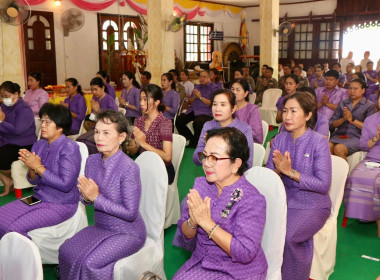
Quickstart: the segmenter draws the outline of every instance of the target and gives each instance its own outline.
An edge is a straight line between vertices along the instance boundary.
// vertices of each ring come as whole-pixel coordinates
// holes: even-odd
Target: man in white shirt
[[[351,51],[347,54],[349,55],[345,58],[341,58],[340,63],[343,75],[344,74],[348,73],[346,72],[346,68],[349,63],[351,63],[355,65],[353,58],[352,60],[353,56],[353,52]]]

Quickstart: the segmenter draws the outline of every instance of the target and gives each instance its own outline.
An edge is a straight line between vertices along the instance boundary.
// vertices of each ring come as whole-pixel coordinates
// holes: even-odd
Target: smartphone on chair
[[[23,198],[21,198],[21,201],[30,206],[32,206],[41,202],[42,201],[32,195],[31,195]]]

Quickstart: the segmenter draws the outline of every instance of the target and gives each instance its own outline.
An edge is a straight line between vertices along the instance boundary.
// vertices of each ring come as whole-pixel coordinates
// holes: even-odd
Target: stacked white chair
[[[4,235],[0,242],[0,279],[7,280],[43,280],[43,272],[40,254],[36,245],[28,238],[16,232],[11,232]]]
[[[165,229],[169,227],[173,224],[177,224],[177,222],[180,218],[181,214],[180,209],[180,205],[178,189],[177,182],[178,184],[178,178],[180,166],[183,156],[186,143],[186,139],[182,136],[177,134],[173,134],[172,157],[172,163],[175,170],[175,175],[173,183],[169,185],[168,190],[166,208],[166,212],[165,223],[164,227]]]
[[[368,152],[358,151],[347,157],[347,159],[349,167],[349,173],[347,174],[351,174],[352,170],[356,167],[356,165],[366,157],[367,153]]]
[[[265,153],[265,150],[263,146],[257,143],[254,143],[254,152],[253,163],[253,167],[256,166],[262,166]]]
[[[265,91],[263,95],[262,105],[263,106],[259,108],[260,110],[261,119],[265,121],[269,124],[267,125],[278,126],[276,122],[277,109],[276,104],[278,100],[281,96],[282,94],[282,90],[280,89],[271,88],[266,90]]]
[[[77,138],[83,133],[84,133],[84,120],[85,122],[84,118],[81,123],[81,124],[78,134],[74,135],[70,135],[67,137],[74,141],[76,141]]]
[[[283,260],[283,255],[286,231],[287,211],[287,206],[285,189],[281,178],[273,171],[267,168],[255,166],[245,172],[246,179],[257,188],[260,193],[265,196],[266,202],[266,221],[261,244],[265,254],[268,263],[267,280],[281,280],[281,268]]]
[[[262,120],[263,137],[263,143],[261,144],[264,144],[267,136],[268,135],[269,127],[268,123],[266,121]]]
[[[41,135],[41,125],[39,119],[39,117],[34,117],[35,124],[36,128],[35,132],[37,137],[38,137],[38,141],[40,139]]]
[[[164,252],[164,234],[165,212],[167,197],[168,178],[164,163],[160,157],[155,153],[147,151],[139,156],[136,161],[140,168],[140,173],[142,188],[139,210],[144,220],[147,232],[147,239],[144,246],[136,253],[130,256],[116,262],[114,269],[114,280],[131,279],[138,279],[145,271],[150,271],[158,275],[163,279],[166,280],[163,264]]]
[[[345,184],[349,168],[348,163],[343,159],[336,156],[332,156],[332,181],[329,193],[332,203],[331,213],[330,216],[321,230],[314,235],[314,249],[312,265],[310,276],[311,279],[320,280],[327,280],[334,270],[336,259],[337,231],[337,220],[339,209],[343,199]]]
[[[249,103],[254,104],[255,104],[256,97],[256,93],[254,91],[253,93],[248,95],[249,99]]]

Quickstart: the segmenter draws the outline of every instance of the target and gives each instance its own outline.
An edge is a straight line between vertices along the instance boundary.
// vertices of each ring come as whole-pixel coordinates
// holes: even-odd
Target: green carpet
[[[337,254],[335,271],[330,278],[332,280],[375,280],[380,274],[380,262],[366,259],[361,257],[363,255],[374,257],[380,259],[380,239],[376,237],[376,224],[360,224],[355,220],[349,219],[346,229],[341,227],[343,211],[341,208],[338,220],[338,235]],[[165,253],[164,266],[167,278],[170,279],[184,262],[190,257],[189,253],[172,245],[172,241],[176,230],[176,225],[165,230]],[[179,179],[178,183],[180,200],[184,198],[193,184],[195,178],[204,175],[202,168],[192,163],[192,156],[195,149],[186,148],[181,166]],[[55,279],[54,272],[56,266],[44,265],[44,280]],[[14,200],[14,193],[6,197],[0,197],[0,206]],[[87,207],[87,212],[89,224],[93,224],[93,207]],[[271,138],[276,134],[276,130],[269,132],[267,140]],[[31,189],[23,190],[23,195],[27,195],[32,193]],[[0,187],[1,192],[3,187]]]

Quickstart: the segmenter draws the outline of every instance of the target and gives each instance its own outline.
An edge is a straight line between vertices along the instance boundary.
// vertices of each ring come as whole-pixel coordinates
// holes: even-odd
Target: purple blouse
[[[299,183],[282,174],[280,175],[285,186],[288,208],[301,209],[314,209],[327,208],[331,207],[331,201],[328,193],[330,188],[332,172],[331,167],[331,157],[328,143],[326,138],[320,134],[308,128],[305,133],[294,141],[290,132],[285,132],[277,134],[272,144],[270,153],[266,167],[273,170],[276,170],[273,160],[273,152],[278,149],[283,155],[287,150],[290,154],[292,168],[301,173]]]
[[[258,106],[250,103],[247,103],[247,105],[239,110],[235,111],[236,120],[237,119],[246,123],[250,126],[252,130],[252,134],[254,142],[257,143],[261,144],[264,142],[263,135],[262,121]]]
[[[212,117],[212,115],[211,108],[198,98],[197,97],[186,112],[186,114],[193,112],[195,116],[202,115],[206,115]],[[200,91],[202,96],[203,97],[209,100],[211,100],[212,93],[216,90],[218,89],[216,85],[214,83],[210,82],[209,83],[205,85],[201,85],[201,84],[195,86],[194,89],[196,89]],[[192,98],[195,94],[193,92],[190,97]]]
[[[126,88],[125,88],[122,90],[121,97],[125,99],[129,104],[135,106],[137,110],[133,110],[127,107],[123,107],[126,109],[126,117],[137,117],[141,116],[140,97],[140,89],[136,88],[137,87],[132,87],[128,92]]]
[[[380,125],[380,112],[378,112],[370,116],[365,119],[361,137],[360,138],[360,146],[362,150],[368,152],[366,157],[367,159],[371,159],[376,161],[380,161],[380,141],[378,141],[370,150],[368,147],[368,141],[376,135],[378,125]]]
[[[163,92],[163,98],[162,102],[167,106],[170,107],[170,111],[168,112],[165,110],[163,113],[164,117],[173,120],[179,108],[180,102],[180,97],[177,91],[173,90],[169,90],[165,92]]]
[[[80,94],[76,94],[70,101],[70,97],[67,97],[64,101],[64,103],[68,104],[68,107],[70,111],[76,114],[76,118],[72,118],[72,122],[71,133],[74,134],[80,133],[79,132],[81,124],[85,117],[87,110],[86,102],[85,101],[84,97]]]
[[[319,88],[316,89],[317,103],[320,103],[322,99],[323,94],[326,94],[329,98],[329,102],[337,105],[341,101],[348,98],[348,94],[346,89],[336,86],[333,90],[329,92],[325,87]],[[323,114],[329,119],[331,118],[334,113],[335,112],[326,106],[322,106],[317,110],[322,114]]]
[[[102,110],[111,109],[117,111],[118,111],[117,104],[116,106],[115,99],[113,98],[109,95],[105,94],[103,98],[100,101],[98,98],[94,97],[92,99],[98,102],[99,102],[100,108]]]
[[[116,95],[116,93],[114,87],[112,87],[109,83],[105,83],[107,84],[104,86],[106,86],[108,95],[110,95],[115,101]]]
[[[314,89],[317,89],[314,84],[314,82],[316,82],[318,86],[318,88],[321,88],[325,86],[325,79],[326,78],[322,77],[319,79],[316,77],[314,77],[310,82],[310,87]]]
[[[28,181],[33,185],[37,185],[34,189],[35,193],[34,195],[42,201],[59,204],[74,204],[79,202],[79,192],[77,186],[77,181],[79,174],[81,163],[81,156],[78,144],[63,135],[50,144],[44,138],[35,143],[32,148],[32,152],[35,152],[41,159],[41,164],[45,166],[46,169],[41,178],[37,173],[35,180],[30,179],[28,175],[27,176]]]
[[[228,127],[234,127],[238,129],[246,136],[250,153],[250,154],[249,158],[247,162],[248,168],[251,168],[253,163],[253,144],[252,129],[247,123],[234,119],[232,123],[227,126]],[[205,134],[208,130],[213,129],[221,128],[221,126],[219,122],[215,120],[211,120],[211,121],[206,122],[203,127],[200,135],[198,143],[193,155],[193,162],[197,165],[203,165],[199,162],[198,158],[198,154],[199,152],[203,152],[205,145]]]
[[[24,101],[25,100],[19,98],[17,102],[12,106],[5,106],[3,103],[0,108],[5,115],[5,120],[0,123],[0,147],[8,144],[20,146],[26,146],[34,144],[37,140],[35,123],[33,113],[31,109]]]
[[[250,184],[243,175],[238,181],[231,185],[224,187],[218,198],[218,190],[215,184],[207,182],[206,177],[199,177],[195,179],[193,189],[197,190],[203,199],[207,196],[211,198],[211,217],[215,223],[219,224],[222,229],[230,233],[232,236],[230,247],[231,257],[217,245],[213,240],[208,238],[208,234],[199,226],[197,230],[195,249],[191,257],[184,265],[182,269],[189,269],[200,262],[202,267],[211,270],[221,271],[230,275],[232,279],[246,279],[249,275],[252,279],[261,274],[266,273],[267,267],[267,262],[261,246],[261,242],[266,216],[266,206],[265,197],[259,193],[255,187]],[[227,218],[222,218],[221,213],[225,208],[230,199],[232,194],[236,188],[240,188],[243,193],[242,199],[233,205]],[[180,220],[178,222],[178,228],[181,234],[178,238],[177,244],[191,241],[194,239],[186,239],[182,232],[182,225],[189,218],[188,207],[186,204]]]
[[[346,76],[344,74],[340,73],[339,74],[338,82],[344,83],[343,84],[343,86],[346,81]]]
[[[352,80],[352,75],[354,74],[350,73],[346,73],[345,76],[346,81],[344,85],[345,90],[346,89],[349,89],[350,83]]]
[[[276,105],[278,111],[282,111],[282,104],[285,99],[287,96],[281,96],[278,100],[276,104]]]
[[[38,117],[39,115],[39,111],[43,104],[48,103],[49,101],[49,95],[44,89],[40,88],[35,90],[34,91],[30,89],[26,91],[23,99],[29,106],[32,109],[34,116]]]
[[[363,74],[366,78],[367,76],[366,77],[367,73],[371,78],[376,79],[377,79],[378,73],[378,72],[374,70],[370,71],[367,70],[363,72]],[[378,82],[374,82],[367,78],[367,85],[370,86],[374,85]]]
[[[318,112],[317,113],[317,121],[313,130],[327,137],[329,136],[329,121],[326,117],[326,116]],[[285,125],[281,125],[279,132],[280,133],[286,131]]]
[[[218,89],[223,89],[224,87],[223,82],[222,81],[218,81],[218,82],[213,83],[217,86]]]

